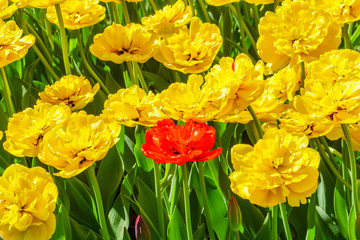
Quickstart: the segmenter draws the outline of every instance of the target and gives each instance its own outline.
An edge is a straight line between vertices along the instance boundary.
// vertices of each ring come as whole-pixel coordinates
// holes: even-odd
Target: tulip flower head
[[[174,163],[178,165],[182,165],[187,162],[204,161],[212,160],[220,155],[222,151],[222,148],[218,148],[214,150],[210,151],[215,143],[216,132],[214,128],[204,123],[196,123],[192,120],[190,120],[184,125],[175,125],[173,121],[169,119],[165,119],[161,121],[158,121],[156,126],[145,132],[145,143],[141,147],[143,154],[147,157],[152,159],[158,163]]]

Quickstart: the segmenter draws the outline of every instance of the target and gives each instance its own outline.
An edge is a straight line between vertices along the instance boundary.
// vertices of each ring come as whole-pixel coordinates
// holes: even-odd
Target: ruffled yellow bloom
[[[296,91],[300,88],[301,76],[299,71],[297,71],[289,66],[287,66],[280,71],[276,73],[265,81],[265,87],[263,92],[260,97],[255,100],[251,105],[255,113],[260,121],[266,122],[270,122],[274,123],[289,106],[284,103],[287,99],[291,101],[294,96]],[[245,124],[254,119],[253,118],[247,109],[244,109],[241,113],[237,115],[236,122]]]
[[[90,47],[90,52],[101,60],[113,62],[119,64],[125,61],[133,61],[143,63],[150,59],[157,51],[158,39],[156,35],[150,33],[141,25],[132,23],[125,26],[113,23],[114,24],[106,28],[102,34],[97,34],[94,38],[94,43]]]
[[[360,2],[357,0],[333,0],[329,1],[325,0],[309,0],[312,5],[317,8],[322,9],[329,13],[332,17],[333,21],[343,25],[343,24],[347,23],[349,24],[356,21],[360,19]]]
[[[3,22],[0,18],[0,68],[5,66],[11,63],[24,57],[27,53],[29,48],[33,45],[35,41],[35,37],[30,34],[25,36],[21,38],[23,31],[18,27],[14,21]]]
[[[179,0],[173,5],[167,5],[162,9],[156,11],[154,15],[148,16],[141,19],[142,24],[144,25],[146,29],[151,30],[161,35],[166,35],[174,33],[175,29],[181,26],[186,25],[191,21],[192,15],[191,11],[189,6],[185,7],[183,0]]]
[[[71,112],[70,108],[63,104],[54,106],[48,103],[40,103],[32,108],[28,108],[21,112],[15,114],[9,119],[8,128],[5,132],[6,136],[6,140],[3,145],[4,149],[15,156],[22,157],[26,156],[31,157],[37,157],[39,150],[39,146],[45,134],[53,127],[67,120]]]
[[[66,1],[67,0],[11,0],[11,2],[14,2],[17,6],[19,8],[45,8],[56,5],[56,4],[60,4]]]
[[[12,16],[18,8],[16,4],[11,4],[9,7],[8,2],[8,0],[0,0],[0,18],[3,19],[3,20]]]
[[[204,81],[201,75],[190,75],[187,83],[174,83],[161,93],[159,97],[162,104],[162,111],[168,116],[166,117],[186,122],[191,119],[197,122],[202,123],[213,119],[214,116],[223,108],[226,103],[223,99],[226,98],[226,93],[213,91],[219,95],[216,96],[206,90],[200,88]]]
[[[282,6],[277,8],[275,13],[268,11],[260,21],[259,28],[259,32],[260,36],[257,43],[258,52],[261,58],[270,65],[273,70],[279,69],[284,66],[292,60],[295,65],[300,61],[310,62],[317,59],[321,54],[333,49],[337,49],[341,42],[341,26],[331,21],[330,15],[323,10],[312,7],[308,2],[298,0],[294,1],[286,0],[282,4]]]
[[[121,1],[119,0],[99,0],[102,2],[110,2],[121,3]],[[125,0],[128,2],[139,2],[144,0]]]
[[[45,87],[44,91],[39,93],[40,98],[39,102],[47,102],[56,105],[62,102],[67,105],[73,110],[80,109],[86,106],[89,102],[93,101],[93,97],[99,89],[99,84],[97,83],[92,89],[89,80],[85,79],[85,77],[81,76],[68,75],[63,77],[53,85]]]
[[[121,125],[114,122],[109,122],[101,116],[88,115],[83,111],[72,113],[68,122],[56,126],[45,135],[41,144],[40,145],[40,152],[38,156],[39,160],[45,164],[46,164],[54,167],[62,171],[54,174],[64,178],[69,178],[82,172],[92,165],[96,161],[103,159],[106,155],[108,151],[118,140]]]
[[[229,177],[231,181],[231,188],[233,192],[245,199],[249,199],[251,203],[264,207],[272,207],[287,200],[288,204],[292,206],[298,206],[306,203],[306,198],[316,191],[319,173],[318,168],[320,161],[320,157],[318,152],[311,148],[307,148],[308,144],[308,139],[304,134],[298,135],[293,135],[281,129],[270,129],[264,134],[264,138],[259,140],[254,147],[244,144],[239,144],[234,146],[231,151],[232,160],[234,171]]]
[[[280,123],[279,127],[286,130],[287,132],[294,133],[303,133],[310,138],[316,138],[320,136],[326,135],[331,132],[334,127],[334,123],[328,118],[324,116],[312,114],[303,114],[298,112],[293,109],[290,109],[282,115],[279,119]]]
[[[105,14],[106,8],[100,5],[98,0],[68,0],[61,4],[60,5],[61,9],[65,28],[73,30],[91,26],[101,21],[105,18]],[[55,7],[48,7],[47,10],[47,14],[46,16],[49,21],[57,25],[59,25]]]
[[[54,214],[58,195],[58,191],[50,174],[46,172],[44,168],[38,167],[28,168],[19,164],[13,164],[6,169],[0,179],[0,235],[4,239],[49,240],[54,233],[56,226],[56,218]]]
[[[119,123],[130,127],[134,127],[138,124],[146,126],[152,126],[156,124],[156,122],[165,118],[164,114],[161,112],[159,98],[152,93],[146,94],[144,90],[140,88],[136,85],[134,85],[129,88],[125,89],[120,89],[117,93],[109,95],[109,99],[105,100],[104,106],[103,115],[108,118],[118,122]]]
[[[212,97],[217,96],[220,94],[224,94],[223,101],[225,105],[215,117],[215,121],[235,122],[238,114],[248,107],[250,103],[254,101],[262,94],[265,83],[263,73],[264,69],[264,65],[262,61],[257,62],[255,66],[247,55],[243,54],[239,54],[235,60],[229,57],[223,58],[220,60],[220,64],[212,67],[210,72],[206,76],[206,81],[203,88],[207,95]]]
[[[334,50],[324,54],[316,61],[309,64],[307,68],[307,76],[305,82],[305,88],[301,90],[301,95],[294,98],[294,108],[298,111],[304,114],[313,114],[326,116],[338,124],[355,123],[360,120],[360,71],[358,66],[360,65],[360,53],[352,50]]]
[[[222,44],[222,39],[219,28],[215,24],[205,23],[201,23],[200,19],[196,17],[193,17],[190,24],[190,30],[185,26],[179,28],[179,32],[174,34],[171,36],[162,40],[159,48],[159,52],[153,57],[158,61],[164,64],[165,67],[185,73],[200,73],[209,69],[214,59]]]

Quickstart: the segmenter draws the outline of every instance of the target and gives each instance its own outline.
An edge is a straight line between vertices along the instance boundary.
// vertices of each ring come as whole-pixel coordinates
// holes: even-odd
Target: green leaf
[[[193,239],[196,240],[204,240],[205,238],[205,224],[203,224],[205,223],[201,224],[201,226],[197,228],[196,232],[193,235]]]
[[[349,221],[348,228],[349,238],[347,239],[354,240],[359,240],[356,237],[355,231],[356,215],[354,206],[352,206],[349,213]]]
[[[332,239],[337,240],[344,239],[342,236],[340,232],[340,228],[336,225],[334,223],[332,219],[328,216],[326,212],[325,212],[318,206],[316,206],[315,217],[316,224],[315,227],[315,233],[316,239],[325,239],[329,240]]]
[[[262,240],[269,239],[269,235],[270,237],[272,234],[271,228],[270,213],[268,213],[264,221],[260,230],[256,236],[255,240]]]
[[[89,225],[93,226],[97,229],[101,228],[100,227],[97,220],[97,213],[96,206],[94,200],[91,195],[89,190],[86,185],[76,178],[71,178],[66,180],[68,184],[67,185],[70,200],[72,204],[71,207],[71,213],[83,220],[87,222]]]
[[[177,207],[175,207],[173,214],[170,219],[170,220],[167,231],[168,237],[169,240],[187,239],[186,230],[186,226]]]
[[[129,227],[129,204],[124,204],[121,195],[119,195],[113,205],[109,212],[108,217],[109,224],[111,231],[112,236],[114,236],[116,240],[117,239],[123,239],[124,237],[124,233],[127,232],[127,228]]]
[[[340,228],[341,232],[344,237],[344,238],[348,238],[348,224],[349,226],[348,219],[348,213],[346,204],[345,197],[344,185],[338,180],[336,182],[336,186],[334,190],[334,207],[335,217]]]
[[[58,208],[56,212],[57,216],[56,217],[56,228],[54,233],[51,238],[53,240],[70,240],[72,239],[70,222],[69,219],[69,215],[66,209],[63,204],[62,204],[60,199],[58,199]]]
[[[107,213],[109,208],[109,204],[113,203],[114,196],[121,181],[123,173],[123,163],[120,159],[116,148],[114,147],[109,150],[109,151],[105,158],[101,162],[97,175],[97,179],[102,197],[104,206],[105,213]]]
[[[150,83],[149,85],[154,87],[158,92],[160,92],[168,88],[169,84],[168,82],[163,79],[163,78],[156,74],[146,71],[142,71],[143,76],[146,81],[146,82]]]
[[[137,185],[139,193],[138,194],[138,206],[141,211],[140,214],[144,220],[148,223],[149,223],[148,226],[151,232],[151,235],[154,236],[154,239],[160,239],[158,232],[156,227],[159,222],[159,219],[156,206],[157,206],[156,197],[154,192],[139,178],[137,180]]]
[[[141,146],[144,142],[145,144],[145,134],[144,127],[137,125],[135,128],[135,137],[136,141],[134,149],[134,153],[138,166],[141,167],[144,171],[149,172],[153,169],[153,160],[146,157],[145,156],[142,152],[141,150]]]

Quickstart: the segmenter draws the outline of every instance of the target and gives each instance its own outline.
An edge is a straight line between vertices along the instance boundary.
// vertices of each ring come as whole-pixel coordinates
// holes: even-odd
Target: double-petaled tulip
[[[91,26],[101,21],[105,18],[105,13],[106,9],[104,6],[100,5],[98,0],[68,0],[61,4],[60,4],[64,25],[65,28],[73,30]],[[55,24],[59,25],[56,10],[54,6],[47,8],[47,14],[46,16],[49,21]]]
[[[266,12],[265,16],[260,20],[259,29],[260,36],[257,43],[258,52],[263,61],[269,64],[273,70],[277,70],[292,61],[293,64],[297,64],[301,61],[308,62],[315,60],[322,54],[333,49],[337,49],[341,42],[341,27],[332,21],[330,15],[322,9],[312,7],[309,2],[298,0],[295,1],[285,0],[280,7],[277,8],[275,13],[270,11]]]
[[[101,60],[107,61],[111,61],[118,64],[122,63],[125,61],[131,61],[143,63],[150,59],[157,51],[158,43],[158,38],[156,35],[149,32],[141,25],[132,23],[125,26],[113,23],[114,24],[106,28],[103,33],[97,34],[94,38],[94,43],[90,47],[90,52]]]
[[[72,110],[81,109],[86,106],[89,102],[93,101],[93,97],[99,89],[99,85],[98,83],[92,88],[89,81],[82,76],[67,75],[63,77],[54,84],[50,86],[49,85],[45,87],[44,91],[39,93],[40,101],[38,102],[46,102],[51,104],[56,105],[63,103],[69,106]]]
[[[0,179],[0,236],[4,239],[49,240],[54,233],[56,226],[56,218],[54,214],[58,193],[57,188],[50,174],[46,172],[44,168],[38,167],[28,168],[19,164],[13,164],[6,169]]]
[[[66,178],[74,176],[82,172],[92,165],[96,161],[102,160],[107,155],[108,151],[118,140],[121,125],[114,122],[110,122],[101,116],[88,115],[83,111],[72,113],[67,122],[56,126],[45,135],[41,144],[40,143],[38,159],[46,164],[54,167],[62,171],[54,174]]]
[[[31,34],[21,37],[23,32],[16,24],[15,21],[11,21],[5,22],[0,19],[0,47],[1,45],[0,52],[0,68],[5,66],[13,62],[22,58],[27,54],[28,50],[35,42],[35,37]]]
[[[245,199],[249,199],[251,203],[264,207],[271,207],[286,201],[292,206],[298,206],[306,203],[306,198],[315,192],[318,184],[318,168],[320,161],[319,153],[315,150],[307,147],[309,142],[307,137],[303,134],[295,135],[289,133],[281,129],[280,130],[272,128],[265,133],[263,138],[258,141],[254,147],[246,144],[239,144],[234,146],[231,151],[232,159],[234,170],[229,177],[231,181],[231,188],[233,192]]]
[[[208,161],[217,157],[222,153],[222,148],[218,148],[214,150],[210,151],[215,143],[216,133],[214,128],[204,123],[196,123],[192,120],[190,120],[184,125],[175,125],[173,121],[169,119],[165,119],[156,123],[158,124],[145,132],[145,143],[140,147],[144,155],[158,163],[174,163],[178,165],[182,165],[187,162]]]

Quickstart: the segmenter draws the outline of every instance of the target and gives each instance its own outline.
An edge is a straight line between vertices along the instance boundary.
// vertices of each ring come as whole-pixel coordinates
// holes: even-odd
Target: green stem
[[[61,38],[62,49],[63,59],[65,70],[66,75],[70,75],[71,74],[71,70],[68,55],[68,43],[65,30],[64,25],[60,4],[56,4],[55,7],[57,15],[60,32]]]
[[[277,221],[278,217],[278,205],[277,205],[271,208],[271,215],[272,223],[271,221],[272,225],[271,223],[272,230],[271,232],[272,234],[272,238],[270,239],[274,240],[277,240],[278,236],[277,230],[278,222],[277,224],[278,220]]]
[[[345,49],[353,49],[353,48],[348,32],[348,24],[344,24],[343,28],[342,29],[342,33],[344,44]]]
[[[54,40],[52,36],[52,25],[46,18],[45,16],[44,20],[45,24],[45,27],[49,41],[50,44],[52,49],[54,49]],[[43,9],[43,10],[46,16],[46,9]]]
[[[250,104],[247,108],[253,119],[255,123],[258,134],[260,139],[264,138],[263,137],[263,132],[260,121],[259,120],[257,117],[256,113],[255,112],[251,106]]]
[[[334,165],[333,165],[331,161],[325,152],[323,146],[320,142],[319,139],[315,138],[314,137],[314,141],[315,141],[318,148],[318,150],[322,158],[324,159],[331,170],[335,175],[344,185],[350,189],[352,189],[350,184],[346,181],[345,180],[341,175]]]
[[[254,15],[254,25],[256,28],[257,30],[259,22],[260,17],[259,19],[259,14],[258,9],[256,4],[252,4],[252,7]]]
[[[3,88],[5,101],[7,110],[9,117],[13,115],[15,113],[15,109],[13,103],[11,99],[11,93],[10,88],[6,74],[4,67],[2,67],[1,70],[1,76]]]
[[[285,203],[278,204],[280,205],[280,210],[282,218],[282,220],[285,232],[286,238],[288,240],[292,240],[292,237],[290,228],[287,215],[286,210],[286,208]]]
[[[94,194],[95,196],[99,221],[102,232],[103,238],[105,240],[110,240],[110,238],[107,227],[104,211],[102,199],[99,186],[95,174],[95,165],[92,165],[86,170],[87,176]]]
[[[25,24],[27,29],[28,29],[30,33],[34,35],[36,39],[36,44],[37,42],[40,46],[41,50],[42,50],[47,61],[52,65],[53,61],[49,52],[47,48],[41,38],[33,28],[30,24],[24,21]]]
[[[248,49],[246,44],[246,40],[244,30],[241,26],[240,29],[240,38],[243,51],[241,52],[247,53],[245,54],[249,55],[248,53]],[[228,6],[233,13],[236,18],[236,20],[237,18],[240,26],[240,20],[236,10],[231,4],[226,5]],[[240,17],[241,19],[241,16]],[[241,20],[242,22],[242,19]]]
[[[189,195],[188,180],[186,164],[185,163],[182,167],[182,172],[183,190],[184,199],[185,211],[186,224],[187,234],[187,239],[189,240],[193,240],[192,230],[191,217],[190,204],[189,199]]]
[[[32,47],[36,54],[40,59],[41,63],[42,62],[45,67],[49,72],[54,79],[55,81],[59,80],[59,78],[50,65],[42,54],[40,50],[37,48],[35,44]]]
[[[154,11],[157,11],[159,9],[155,1],[154,0],[150,0],[150,3]]]
[[[236,9],[237,17],[238,20],[240,25],[239,27],[244,29],[245,32],[250,41],[252,46],[254,49],[254,50],[258,49],[256,47],[256,43],[251,33],[245,23],[241,15],[241,13],[240,8],[238,4],[235,4]],[[233,6],[230,4],[229,4],[229,6]],[[232,9],[231,7],[229,8]]]
[[[208,12],[204,3],[204,0],[199,0],[198,2],[203,13],[206,21],[210,23],[211,22]]]
[[[104,92],[108,95],[111,93],[109,91],[103,82],[99,77],[94,71],[90,65],[85,55],[85,54],[81,37],[81,33],[79,32],[82,30],[77,30],[76,33],[77,33],[77,37],[79,49],[79,50],[82,62],[83,60],[84,65],[91,75],[99,84]]]
[[[121,5],[123,12],[124,17],[125,19],[125,23],[127,24],[131,23],[127,7],[125,0],[121,0]]]
[[[134,84],[139,85],[138,81],[137,80],[134,75],[133,69],[131,64],[132,63],[127,61],[126,63],[127,65],[128,70],[132,84],[134,85],[136,85]]]
[[[195,16],[195,13],[193,0],[188,0],[188,1],[192,15],[193,16]]]
[[[155,186],[155,193],[157,202],[157,206],[159,221],[160,234],[162,239],[165,239],[164,220],[163,209],[162,201],[162,197],[160,183],[160,172],[159,168],[160,166],[159,164],[154,162],[154,168]]]
[[[336,168],[339,172],[339,167],[337,162],[333,154],[330,149],[324,136],[320,136],[319,139],[324,148],[332,163]]]
[[[346,144],[347,142],[347,147],[349,155],[350,166],[351,172],[351,178],[352,194],[351,192],[352,198],[352,204],[355,205],[355,216],[358,216],[359,212],[359,205],[357,185],[356,182],[357,182],[357,178],[356,161],[350,136],[346,125],[345,124],[341,124],[342,129],[345,136]]]
[[[110,8],[114,14],[114,20],[116,24],[121,24],[121,21],[119,13],[117,6],[117,3],[113,2],[110,2]]]
[[[140,83],[145,92],[148,93],[149,91],[149,89],[146,82],[144,78],[141,70],[137,62],[132,62],[132,65],[134,69],[137,76],[136,76],[139,80],[140,78]]]
[[[204,209],[206,221],[206,223],[210,237],[211,240],[215,240],[216,239],[214,234],[213,229],[210,213],[210,209],[209,208],[207,195],[206,190],[205,180],[204,176],[204,172],[203,168],[204,162],[198,162],[199,174],[200,183],[201,191],[203,202]]]
[[[301,62],[301,66],[300,64],[301,68],[301,87],[304,88],[304,84],[306,76],[305,73],[305,64],[302,60]]]

